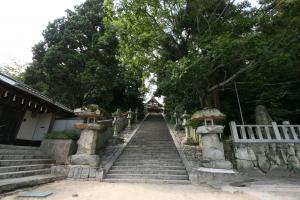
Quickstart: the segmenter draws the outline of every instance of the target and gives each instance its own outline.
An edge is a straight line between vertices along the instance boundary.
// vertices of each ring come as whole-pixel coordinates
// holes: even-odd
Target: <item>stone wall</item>
[[[70,165],[59,165],[55,166],[52,166],[51,171],[52,174],[59,174],[71,179],[75,179],[89,181],[102,181],[103,179],[103,169],[96,167],[83,166],[75,165],[74,166]]]
[[[41,148],[43,152],[50,156],[55,160],[56,160],[56,163],[61,164],[67,164],[68,162],[68,157],[71,155],[75,154],[77,149],[77,145],[75,141],[71,140],[53,139],[44,139],[41,144],[40,148]]]
[[[236,161],[236,166],[239,171],[243,171],[247,172],[253,169],[260,172],[274,176],[295,175],[300,175],[300,144],[277,144],[273,143],[267,144],[253,144],[234,144],[234,153]]]

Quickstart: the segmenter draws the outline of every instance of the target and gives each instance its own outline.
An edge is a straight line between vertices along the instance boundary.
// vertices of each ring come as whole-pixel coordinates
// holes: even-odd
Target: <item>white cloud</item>
[[[19,0],[6,0],[0,2],[0,23],[1,27],[0,36],[0,65],[5,64],[12,64],[14,60],[19,63],[24,63],[31,62],[32,54],[31,52],[32,46],[42,39],[42,32],[48,24],[48,22],[65,15],[65,9],[73,9],[74,5],[79,5],[86,0],[25,0],[27,1]]]

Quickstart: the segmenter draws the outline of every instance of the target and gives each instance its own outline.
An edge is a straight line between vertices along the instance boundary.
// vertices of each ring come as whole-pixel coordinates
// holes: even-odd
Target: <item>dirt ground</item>
[[[239,192],[235,193],[223,192],[209,187],[205,185],[197,186],[191,185],[187,185],[147,184],[111,183],[89,182],[65,180],[48,184],[33,188],[26,189],[26,191],[53,192],[53,194],[43,199],[52,200],[124,200],[259,200],[260,198],[247,194],[243,194]],[[14,200],[16,199],[21,200],[38,199],[36,198],[22,198],[18,197],[19,192],[25,192],[22,190],[1,198],[4,200]]]

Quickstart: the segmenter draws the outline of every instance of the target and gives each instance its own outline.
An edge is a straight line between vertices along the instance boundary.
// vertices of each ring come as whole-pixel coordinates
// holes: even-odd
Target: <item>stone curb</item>
[[[183,152],[181,145],[179,143],[176,138],[175,134],[169,124],[168,124],[166,119],[164,115],[163,116],[163,117],[167,126],[168,129],[170,133],[175,144],[177,150],[181,159],[182,160],[185,167],[188,173],[189,179],[193,184],[193,180],[191,176],[195,173],[191,163],[188,160]]]

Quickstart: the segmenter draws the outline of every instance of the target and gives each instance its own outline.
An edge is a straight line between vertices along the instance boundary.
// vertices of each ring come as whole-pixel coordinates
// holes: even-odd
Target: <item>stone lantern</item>
[[[138,122],[138,108],[136,108],[135,111],[135,122]]]
[[[183,115],[180,117],[183,119],[183,123],[182,125],[184,126],[185,130],[185,137],[183,141],[183,144],[192,144],[193,142],[192,138],[190,136],[190,131],[189,127],[188,120],[190,117],[189,113],[188,115],[186,110]]]
[[[175,120],[175,126],[179,125],[178,124],[178,118],[177,117],[178,115],[176,111],[174,111],[173,116],[173,117]]]
[[[78,147],[76,154],[71,157],[71,163],[77,165],[88,165],[92,167],[97,167],[99,163],[99,156],[95,154],[96,152],[96,144],[98,135],[107,127],[105,124],[99,124],[97,120],[103,120],[105,111],[101,109],[96,105],[89,105],[89,106],[77,109],[74,110],[75,115],[84,120],[84,123],[78,123],[73,126],[81,130],[80,138],[77,143]]]
[[[133,118],[132,114],[133,116],[133,113],[131,109],[131,107],[128,112],[127,118],[128,120],[128,128],[131,129],[131,123]]]
[[[119,109],[117,109],[116,112],[113,113],[113,122],[112,122],[114,130],[114,135],[112,136],[117,137],[118,137],[118,123],[120,119],[121,114],[121,110]]]
[[[225,160],[223,143],[220,140],[220,136],[223,134],[224,126],[215,124],[214,120],[223,120],[226,116],[217,109],[213,108],[214,109],[205,108],[205,109],[198,111],[192,115],[191,119],[194,120],[203,121],[204,125],[198,127],[196,132],[202,136],[202,145],[203,165],[204,167],[213,168],[228,169],[232,169],[232,163]]]

